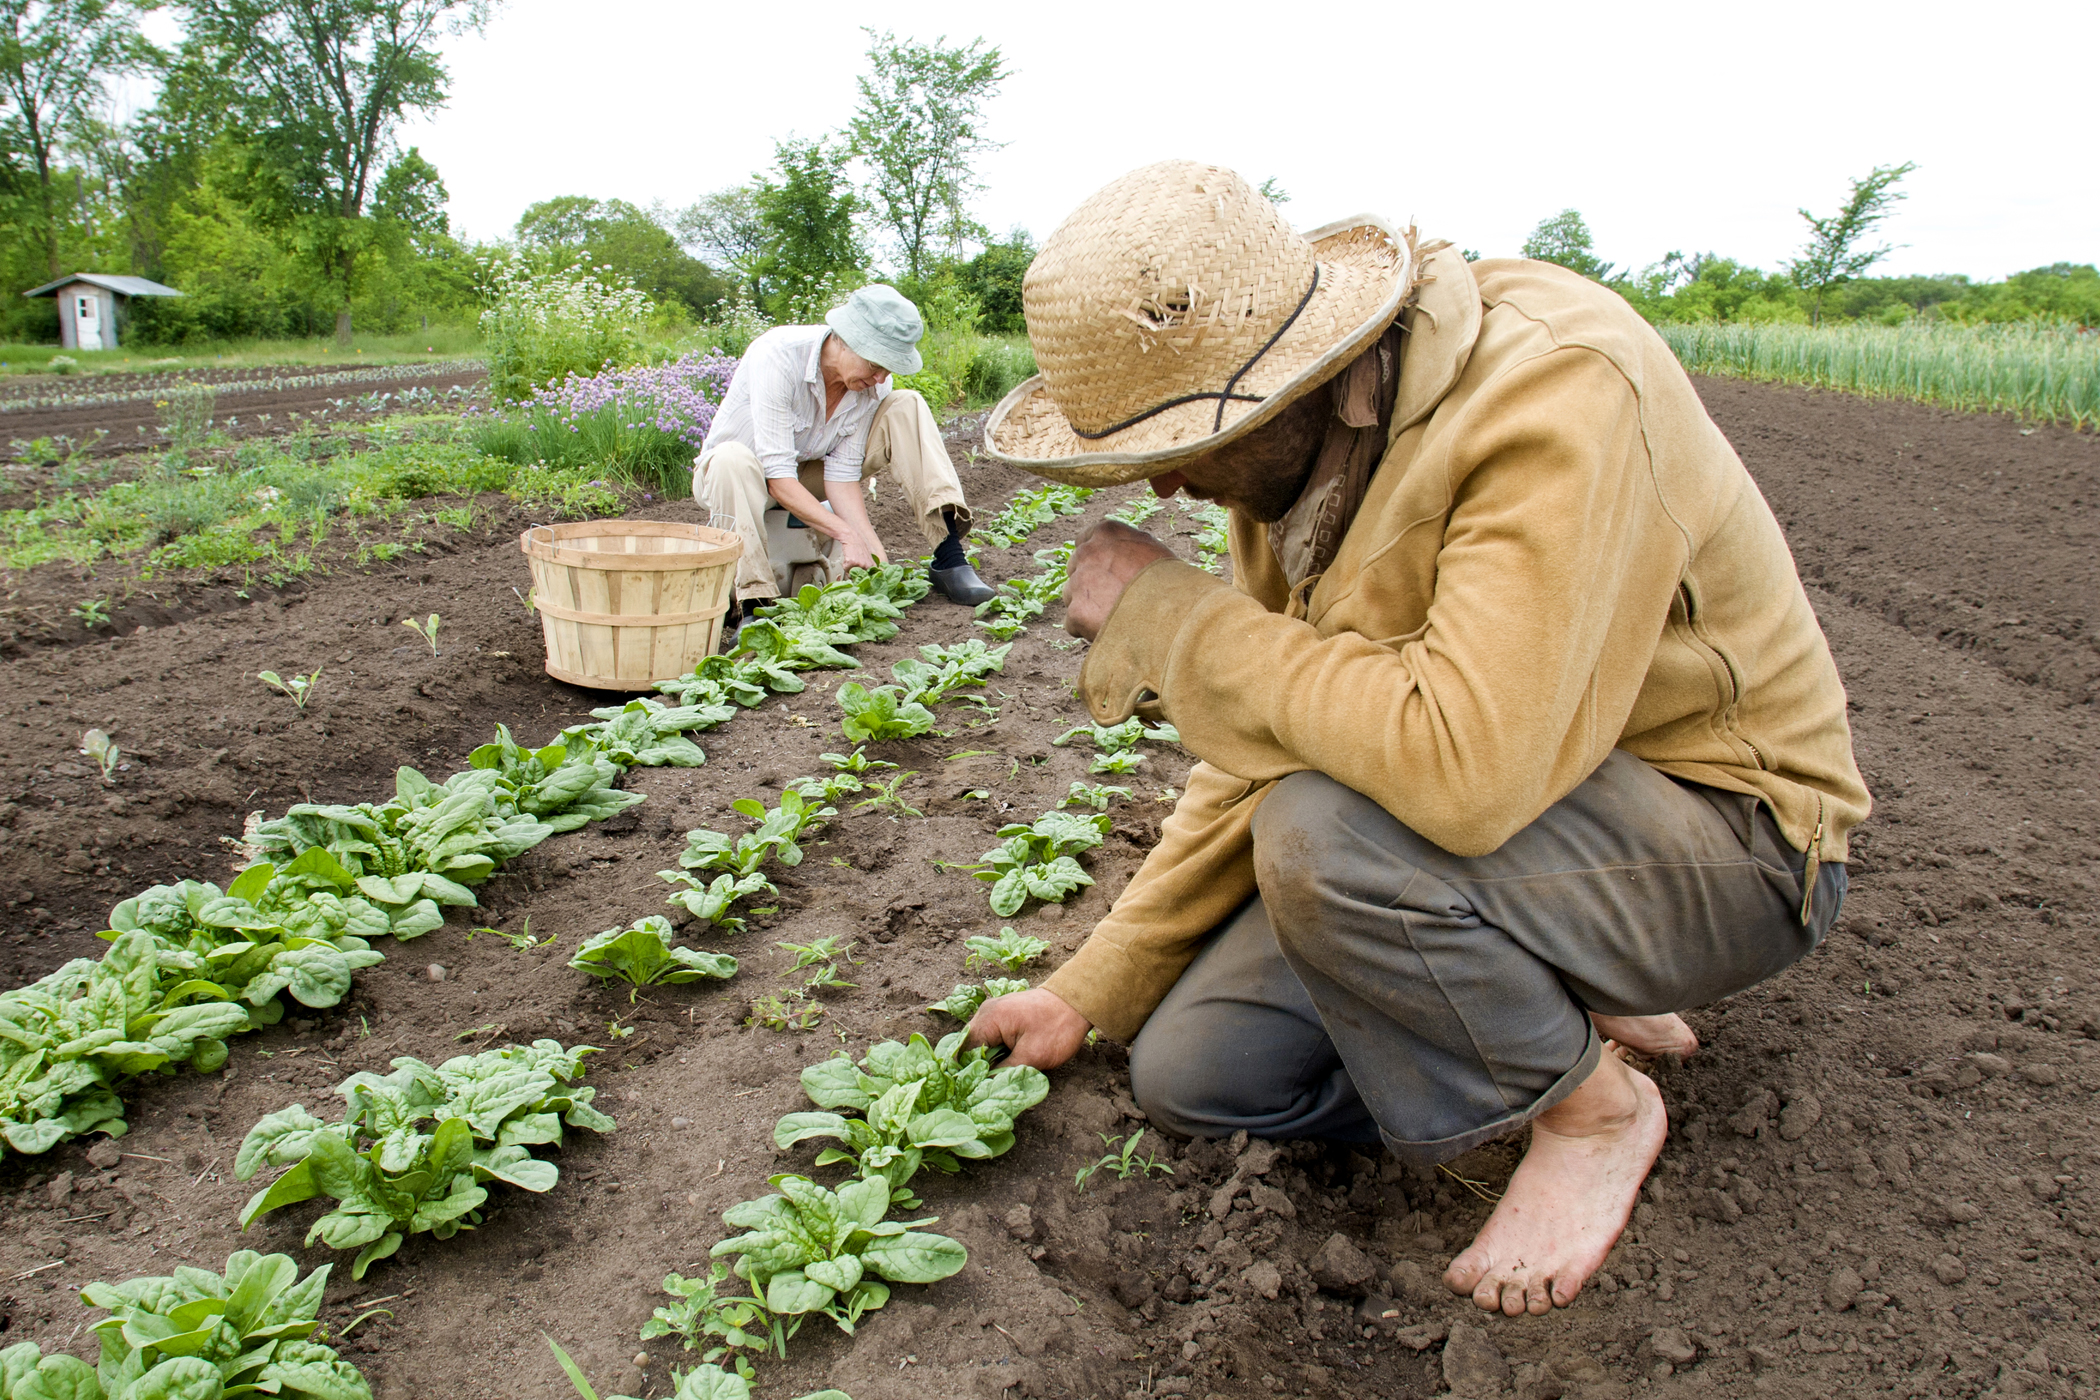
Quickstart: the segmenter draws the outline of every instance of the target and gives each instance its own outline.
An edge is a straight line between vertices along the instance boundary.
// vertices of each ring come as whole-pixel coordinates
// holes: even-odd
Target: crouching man
[[[893,288],[878,284],[858,289],[820,325],[774,327],[750,343],[695,462],[694,498],[711,512],[732,516],[745,549],[738,565],[737,596],[747,604],[779,596],[763,515],[776,502],[805,526],[827,538],[824,556],[834,578],[887,559],[887,550],[870,522],[862,480],[886,469],[904,494],[933,553],[930,577],[942,595],[971,606],[994,596],[965,558],[961,541],[972,517],[933,414],[917,392],[891,390],[889,375],[917,373],[924,325],[913,304]]]
[[[1847,832],[1868,813],[1837,672],[1772,513],[1662,341],[1610,290],[1537,261],[1465,259],[1365,216],[1300,235],[1231,171],[1173,162],[1128,174],[1093,196],[1051,237],[1025,278],[1025,312],[1042,371],[996,407],[986,429],[992,456],[1043,477],[1098,487],[1141,480],[1230,506],[1232,584],[1181,562],[1149,534],[1108,522],[1083,540],[1070,566],[1068,628],[1093,640],[1080,677],[1095,722],[1166,718],[1199,759],[1156,848],[1078,953],[1039,988],[986,1003],[970,1033],[1042,1068],[1066,1061],[1091,1027],[1130,1043],[1134,1095],[1155,1123],[1184,1133],[1373,1142],[1426,1167],[1529,1124],[1530,1147],[1489,1221],[1444,1277],[1488,1311],[1541,1314],[1572,1301],[1622,1231],[1667,1129],[1659,1090],[1615,1052],[1690,1054],[1698,1043],[1678,1013],[1772,978],[1818,945],[1844,897]]]

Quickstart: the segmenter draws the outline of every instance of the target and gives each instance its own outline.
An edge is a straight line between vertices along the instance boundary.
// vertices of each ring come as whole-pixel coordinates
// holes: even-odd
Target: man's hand
[[[1160,560],[1175,557],[1168,547],[1150,534],[1116,521],[1104,521],[1082,534],[1071,560],[1064,594],[1067,605],[1066,631],[1091,641],[1097,637],[1124,591],[1141,571]]]
[[[842,563],[842,574],[856,568],[871,569],[875,566],[876,551],[855,531],[847,534],[841,539]]]
[[[1081,1014],[1049,990],[1038,988],[994,998],[984,1003],[969,1025],[966,1047],[993,1044],[1008,1046],[1012,1062],[1047,1071],[1065,1063],[1078,1051],[1091,1027]]]

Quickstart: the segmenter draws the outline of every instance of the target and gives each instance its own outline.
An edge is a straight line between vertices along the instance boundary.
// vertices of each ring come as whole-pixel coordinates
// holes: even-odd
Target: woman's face
[[[849,348],[841,338],[834,333],[826,341],[823,352],[823,366],[828,379],[833,379],[846,390],[860,392],[874,388],[889,378],[889,371],[865,359]]]

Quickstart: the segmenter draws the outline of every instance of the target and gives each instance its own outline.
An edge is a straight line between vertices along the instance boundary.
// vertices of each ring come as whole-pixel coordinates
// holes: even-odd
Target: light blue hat
[[[924,334],[924,323],[914,304],[894,288],[883,284],[872,284],[855,290],[845,303],[827,313],[825,319],[850,349],[865,359],[899,376],[918,373],[923,363],[916,346]]]

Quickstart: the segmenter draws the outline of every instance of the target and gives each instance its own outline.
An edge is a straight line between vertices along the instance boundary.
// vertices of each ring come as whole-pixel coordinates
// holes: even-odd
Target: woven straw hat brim
[[[1412,255],[1404,235],[1381,217],[1360,215],[1324,226],[1308,235],[1319,270],[1319,284],[1297,317],[1236,387],[1239,392],[1261,396],[1260,403],[1228,402],[1219,427],[1218,401],[1213,397],[1178,405],[1101,438],[1082,438],[1051,397],[1046,379],[1040,373],[1021,383],[995,406],[985,425],[986,455],[1004,464],[1062,483],[1091,487],[1119,485],[1171,471],[1174,462],[1212,451],[1268,422],[1292,402],[1334,376],[1381,335],[1402,309],[1412,284]]]

